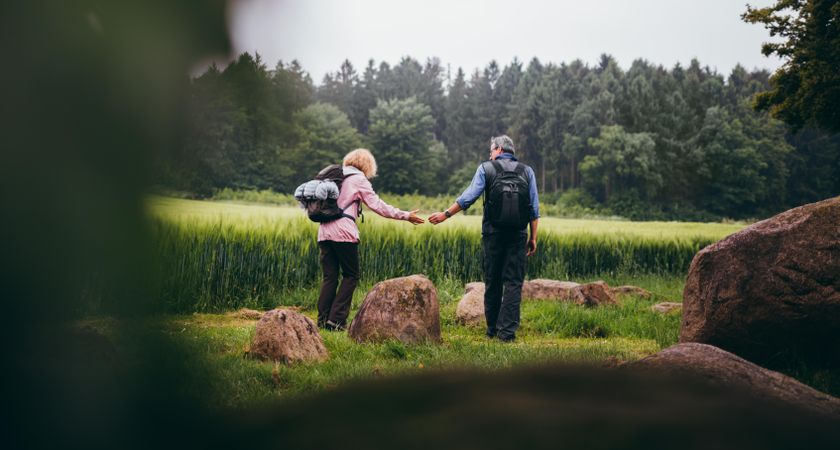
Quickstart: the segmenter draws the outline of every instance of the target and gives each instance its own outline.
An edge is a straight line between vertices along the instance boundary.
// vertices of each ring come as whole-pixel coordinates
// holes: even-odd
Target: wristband
[[[444,210],[444,214],[447,218],[451,218],[452,216],[453,215],[449,212],[448,208],[447,210]]]

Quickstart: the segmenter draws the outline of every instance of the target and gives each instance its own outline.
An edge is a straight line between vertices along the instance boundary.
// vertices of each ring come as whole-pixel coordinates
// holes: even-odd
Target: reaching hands
[[[447,219],[447,217],[443,212],[439,212],[431,215],[430,215],[428,219],[431,224],[435,225],[441,223]]]
[[[425,220],[415,214],[420,210],[414,210],[410,212],[410,217],[409,215],[408,221],[414,225],[416,225],[421,224],[425,222]]]

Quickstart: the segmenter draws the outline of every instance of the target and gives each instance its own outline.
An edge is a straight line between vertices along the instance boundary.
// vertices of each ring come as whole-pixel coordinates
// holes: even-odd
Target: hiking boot
[[[325,325],[325,329],[329,331],[344,331],[346,328],[346,326],[342,324],[338,324],[329,320],[327,320]]]

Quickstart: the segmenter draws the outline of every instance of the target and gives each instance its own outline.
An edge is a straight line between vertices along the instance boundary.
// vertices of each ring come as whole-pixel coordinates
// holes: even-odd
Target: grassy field
[[[378,344],[356,344],[343,332],[321,332],[331,357],[324,362],[286,366],[251,359],[245,355],[254,331],[254,322],[240,319],[224,314],[165,315],[133,325],[161,332],[188,357],[179,363],[197,380],[189,385],[191,395],[212,407],[244,407],[273,399],[297,396],[332,388],[358,379],[455,368],[472,368],[482,370],[497,370],[552,361],[582,362],[611,365],[644,357],[676,342],[678,336],[679,314],[660,315],[650,311],[650,305],[659,300],[679,300],[682,283],[680,279],[652,277],[607,280],[615,285],[632,281],[662,295],[647,301],[631,296],[623,297],[620,306],[591,309],[554,301],[523,301],[522,323],[516,343],[506,344],[485,339],[483,328],[466,327],[455,324],[455,309],[464,287],[455,280],[437,284],[440,303],[443,344],[407,346],[395,341]],[[136,339],[120,341],[118,331],[125,325],[110,319],[90,319],[86,323],[116,337],[118,346],[129,352],[137,343]],[[371,286],[369,282],[355,291],[352,311],[354,315]],[[317,295],[315,289],[300,289],[296,295],[312,298]],[[314,307],[299,310],[314,320]]]
[[[278,305],[312,306],[295,295],[298,290],[317,285],[320,279],[316,237],[317,225],[308,221],[297,208],[206,202],[154,197],[148,201],[154,218],[160,279],[159,310],[171,312],[219,312],[244,306],[262,308]],[[654,274],[671,277],[684,275],[693,256],[699,249],[738,229],[737,225],[608,221],[543,218],[538,253],[529,259],[528,278],[576,279],[586,277]],[[383,219],[369,212],[361,228],[360,256],[364,279],[371,282],[416,273],[423,273],[436,282],[452,279],[463,283],[481,279],[480,217],[458,216],[437,227],[427,224],[416,227],[404,222]]]
[[[495,370],[560,361],[612,365],[645,357],[678,342],[680,313],[662,315],[650,311],[651,304],[662,301],[681,302],[687,263],[699,248],[740,229],[741,225],[557,219],[543,217],[539,257],[531,259],[529,275],[584,282],[602,279],[613,286],[627,284],[643,287],[655,295],[650,300],[624,295],[619,305],[589,309],[562,302],[523,300],[521,328],[513,345],[485,339],[483,328],[456,325],[455,312],[465,282],[480,279],[478,217],[460,216],[440,226],[412,226],[375,217],[371,212],[361,226],[363,281],[354,294],[351,321],[369,288],[382,279],[413,273],[428,273],[437,287],[441,308],[442,344],[409,346],[393,341],[380,344],[356,344],[342,332],[322,332],[330,358],[323,362],[287,366],[251,359],[246,355],[254,332],[254,322],[235,318],[226,312],[245,306],[266,310],[281,305],[291,307],[314,319],[319,275],[315,239],[316,225],[308,222],[297,208],[151,197],[148,204],[153,217],[161,266],[160,316],[119,322],[105,316],[84,321],[111,336],[121,350],[139,374],[149,359],[142,356],[144,340],[136,337],[146,333],[150,340],[159,340],[177,356],[166,362],[167,371],[186,373],[188,394],[211,407],[247,407],[278,398],[288,398],[326,390],[357,380],[455,368]],[[840,373],[813,371],[793,363],[777,368],[825,392],[840,393]]]
[[[302,219],[302,223],[314,230],[318,226],[306,220],[304,212],[298,207],[235,202],[199,201],[156,196],[149,198],[149,209],[153,216],[175,221],[194,221],[244,228],[250,230],[258,228],[275,228],[286,224],[288,220]],[[742,224],[676,222],[638,222],[615,220],[567,219],[543,217],[540,221],[540,231],[558,235],[575,235],[588,234],[596,236],[618,236],[661,239],[691,239],[698,238],[716,241],[743,228]],[[373,226],[384,223],[395,226],[401,231],[409,233],[421,227],[430,227],[429,223],[416,227],[404,222],[384,219],[366,210],[365,223],[361,224],[363,234],[367,225]],[[480,228],[481,216],[458,214],[443,224],[441,228],[465,228],[476,230]],[[401,204],[395,202],[395,206],[408,210],[417,207],[409,203]],[[446,208],[450,203],[440,204],[440,209]]]

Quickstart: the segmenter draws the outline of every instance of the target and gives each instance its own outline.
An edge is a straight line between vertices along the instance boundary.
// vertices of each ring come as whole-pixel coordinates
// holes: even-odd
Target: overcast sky
[[[536,56],[543,62],[561,63],[579,59],[594,65],[602,52],[613,55],[625,71],[638,57],[670,68],[677,62],[686,65],[694,58],[726,75],[738,62],[748,69],[761,68],[773,70],[780,65],[779,59],[763,57],[760,52],[761,43],[770,39],[763,26],[743,23],[739,17],[746,9],[744,0],[597,0],[590,2],[567,0],[485,0],[481,1],[439,0],[240,0],[231,7],[229,23],[235,53],[257,52],[271,68],[279,61],[297,59],[319,85],[325,73],[336,71],[344,59],[349,59],[360,73],[370,58],[394,65],[404,56],[411,56],[423,62],[429,57],[437,57],[454,72],[460,65],[469,73],[494,59],[506,66],[515,56],[525,62]],[[752,6],[768,6],[774,0],[750,0]]]

